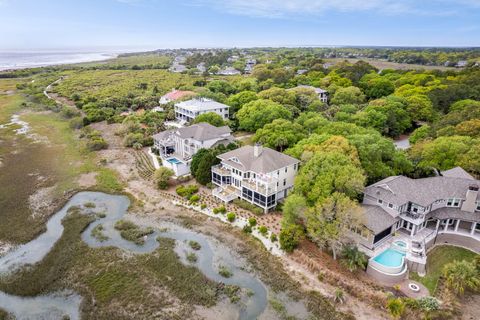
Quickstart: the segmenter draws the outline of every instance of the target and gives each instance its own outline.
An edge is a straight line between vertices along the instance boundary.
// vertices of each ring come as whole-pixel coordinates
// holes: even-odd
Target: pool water
[[[389,248],[374,258],[374,261],[378,262],[378,263],[388,267],[398,267],[402,266],[404,258],[406,254],[394,249],[390,248]]]
[[[171,158],[166,160],[168,161],[168,162],[172,164],[178,164],[182,162],[180,161],[176,158]]]

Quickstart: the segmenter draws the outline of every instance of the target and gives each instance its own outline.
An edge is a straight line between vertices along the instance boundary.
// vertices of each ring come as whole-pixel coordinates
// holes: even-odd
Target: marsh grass
[[[91,231],[91,236],[92,236],[97,240],[101,242],[107,241],[110,238],[104,234],[103,231],[104,229],[102,224],[98,224],[98,225],[94,227]]]
[[[115,229],[119,231],[122,238],[129,241],[133,242],[138,245],[142,245],[145,243],[144,236],[154,233],[154,229],[150,227],[145,228],[141,228],[132,222],[124,220],[120,220],[115,223]]]

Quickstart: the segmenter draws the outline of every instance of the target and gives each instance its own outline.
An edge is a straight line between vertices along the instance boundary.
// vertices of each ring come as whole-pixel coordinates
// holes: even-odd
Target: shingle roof
[[[441,175],[445,177],[458,178],[468,179],[471,180],[475,180],[475,178],[473,177],[461,167],[455,167],[453,168],[445,171],[441,171]]]
[[[364,221],[364,226],[376,234],[386,229],[395,223],[397,220],[382,208],[378,206],[374,205],[370,205],[362,204],[361,207],[363,210],[365,218]]]
[[[307,85],[299,85],[296,87],[292,89],[301,88],[311,89],[314,90],[317,94],[326,93],[327,93],[327,91],[323,89]]]
[[[412,179],[402,176],[393,176],[382,180],[370,186],[366,187],[365,194],[372,196],[397,205],[402,205],[410,201],[414,203],[425,207],[437,200],[442,199],[454,198],[465,199],[468,188],[472,185],[480,185],[480,181],[462,178],[458,178],[445,176],[441,176],[417,179]]]
[[[464,211],[459,208],[445,207],[443,207],[428,213],[426,217],[427,219],[431,217],[439,219],[458,219],[472,221],[478,221],[479,213],[477,212],[470,212]]]
[[[153,138],[159,140],[167,139],[170,135],[174,134],[178,136],[183,139],[190,138],[199,141],[204,141],[218,138],[222,138],[223,135],[231,133],[231,129],[227,126],[220,127],[216,127],[207,123],[201,123],[195,124],[187,127],[175,129],[167,130],[154,135]]]
[[[254,156],[254,146],[244,146],[235,150],[227,152],[218,156],[221,160],[238,169],[244,171],[252,171],[258,173],[264,173],[264,174],[275,171],[287,166],[299,163],[299,160],[282,153],[266,147],[261,147],[261,154],[257,157]],[[233,158],[238,159],[239,163],[231,160]]]
[[[212,100],[204,98],[199,98],[201,99],[193,99],[177,103],[175,106],[194,112],[201,111],[205,111],[224,108],[229,108],[229,106]]]

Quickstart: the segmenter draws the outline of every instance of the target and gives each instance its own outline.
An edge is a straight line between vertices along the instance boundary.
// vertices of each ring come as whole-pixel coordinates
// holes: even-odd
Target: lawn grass
[[[432,296],[435,292],[437,285],[439,279],[442,274],[442,270],[445,265],[455,260],[465,260],[470,261],[474,259],[477,254],[469,250],[463,248],[452,246],[442,245],[434,248],[432,250],[428,255],[427,266],[427,272],[426,276],[422,277],[415,273],[410,273],[410,278],[417,281],[421,283],[427,287]]]

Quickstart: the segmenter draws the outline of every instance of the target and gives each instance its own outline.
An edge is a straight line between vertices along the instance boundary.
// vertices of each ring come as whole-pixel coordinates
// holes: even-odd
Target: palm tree
[[[398,319],[401,317],[405,310],[405,303],[399,298],[393,298],[388,300],[387,304],[387,308],[390,314],[394,319]]]
[[[342,255],[343,257],[342,262],[347,269],[351,272],[352,272],[356,271],[359,267],[361,269],[365,269],[368,260],[367,259],[366,255],[358,249],[358,247],[351,245],[345,245],[342,251]]]
[[[445,278],[448,287],[454,292],[458,295],[463,295],[466,289],[475,290],[480,289],[480,275],[474,263],[463,260],[461,261],[456,261],[456,260],[444,266],[443,270],[443,274]]]

